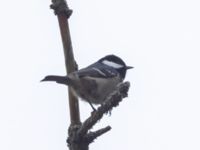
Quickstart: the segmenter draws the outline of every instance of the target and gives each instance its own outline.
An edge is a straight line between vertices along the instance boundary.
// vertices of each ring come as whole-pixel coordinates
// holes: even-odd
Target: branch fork
[[[112,110],[112,108],[118,106],[122,99],[128,96],[128,93],[127,95],[130,85],[130,83],[128,82],[124,82],[119,85],[115,91],[108,96],[103,104],[97,108],[97,110],[92,112],[90,117],[84,121],[81,125],[74,125],[70,126],[68,131],[69,137],[67,140],[68,145],[75,145],[75,143],[80,144],[81,143],[88,146],[91,143],[98,137],[107,132],[112,129],[110,128],[112,127],[108,126],[106,127],[93,132],[89,131],[103,116],[103,114],[106,114]]]
[[[93,142],[96,138],[109,131],[112,128],[110,126],[100,129],[96,131],[89,131],[97,122],[99,120],[103,117],[103,114],[108,114],[106,113],[111,112],[112,108],[118,106],[119,102],[121,102],[123,98],[127,97],[130,84],[129,82],[124,82],[119,85],[114,92],[110,94],[102,105],[97,108],[97,110],[92,112],[90,117],[83,122],[82,124],[80,123],[79,106],[78,100],[76,96],[74,96],[69,87],[69,100],[70,116],[71,124],[68,130],[68,134],[69,136],[67,140],[68,145],[70,150],[88,150],[89,148],[89,144]],[[72,11],[68,6],[66,0],[52,0],[52,5],[51,3],[50,8],[54,10],[54,14],[57,15],[62,39],[65,59],[65,63],[67,71],[67,73],[73,72],[73,71],[77,70],[77,65],[76,65],[73,53],[69,28],[68,20],[72,13]]]

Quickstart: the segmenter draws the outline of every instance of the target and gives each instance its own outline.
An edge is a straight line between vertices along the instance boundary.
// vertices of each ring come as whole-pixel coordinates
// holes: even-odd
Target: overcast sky
[[[69,21],[75,58],[80,68],[84,67],[94,62],[98,59],[108,54],[114,54],[120,56],[128,65],[136,67],[129,71],[125,80],[131,81],[131,86],[128,98],[124,99],[120,106],[113,110],[111,116],[106,116],[96,125],[94,130],[111,124],[112,130],[99,138],[89,147],[93,150],[111,149],[142,150],[200,150],[200,143],[200,66],[200,2],[196,0],[169,0],[165,1],[153,0],[82,0],[70,0],[69,6],[74,12]],[[57,18],[49,8],[50,0],[10,0],[1,2],[0,9],[0,48],[1,52],[0,59],[1,76],[0,81],[0,150],[67,150],[66,140],[69,123],[69,113],[66,87],[52,83],[42,83],[38,82],[45,76],[50,74],[65,75],[63,50],[58,25]],[[92,110],[87,103],[80,101],[81,120],[86,119]]]

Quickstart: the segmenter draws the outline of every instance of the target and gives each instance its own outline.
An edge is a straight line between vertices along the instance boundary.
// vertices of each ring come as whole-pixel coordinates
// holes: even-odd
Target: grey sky
[[[108,125],[112,125],[112,130],[99,138],[96,142],[91,145],[91,149],[99,150],[104,149],[149,150],[175,150],[179,149],[186,150],[199,150],[200,132],[200,122],[199,118],[200,110],[200,72],[199,68],[200,60],[200,22],[199,18],[200,10],[200,4],[198,0],[174,0],[162,1],[154,0],[150,1],[146,0],[135,1],[129,0],[76,0],[72,0],[68,2],[74,13],[69,20],[75,57],[81,68],[108,54],[116,54],[123,58],[127,64],[136,67],[129,71],[126,80],[131,81],[131,88],[129,92],[129,96],[118,108],[114,109],[111,116],[105,116],[97,125],[95,129]],[[68,149],[65,143],[69,121],[67,94],[67,87],[51,83],[42,83],[38,82],[46,75],[51,74],[63,75],[65,72],[62,47],[57,19],[49,8],[50,1],[33,0],[29,1],[23,0],[15,1],[1,1],[0,10],[1,25],[0,30],[0,48],[1,52],[0,59],[1,76],[0,81],[1,92],[0,97],[0,149],[5,150],[53,150],[57,149],[62,150]],[[80,102],[82,121],[90,114],[91,108],[87,103]]]

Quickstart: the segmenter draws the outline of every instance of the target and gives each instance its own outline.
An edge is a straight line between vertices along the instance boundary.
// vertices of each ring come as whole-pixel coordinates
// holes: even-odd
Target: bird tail
[[[41,82],[46,81],[54,81],[60,84],[62,84],[69,85],[71,80],[66,76],[62,76],[52,75],[48,75],[50,76],[46,76],[43,80],[42,78]]]

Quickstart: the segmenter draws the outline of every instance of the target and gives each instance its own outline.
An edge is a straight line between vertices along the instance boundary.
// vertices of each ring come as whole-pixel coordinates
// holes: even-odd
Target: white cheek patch
[[[120,68],[125,67],[123,65],[119,64],[116,63],[111,61],[106,60],[105,59],[102,63],[106,65],[117,69]]]

